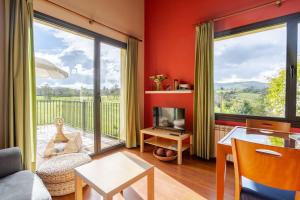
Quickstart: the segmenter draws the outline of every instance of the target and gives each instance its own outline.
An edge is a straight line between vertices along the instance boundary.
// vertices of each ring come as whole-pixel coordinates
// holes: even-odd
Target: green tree
[[[286,71],[287,70],[284,69],[280,70],[277,76],[272,78],[270,78],[269,86],[267,90],[266,99],[266,105],[267,113],[271,114],[274,116],[276,116],[284,114],[285,107],[285,103],[286,75]],[[300,98],[300,91],[298,88],[298,86],[300,82],[300,61],[298,61],[297,69],[297,97],[299,96]],[[300,105],[298,102],[297,105],[297,111],[299,111]]]
[[[245,115],[253,115],[253,108],[250,102],[246,100],[241,100],[243,101],[234,101],[232,108],[233,108],[233,113],[237,113]]]
[[[285,103],[285,88],[286,72],[283,68],[282,70],[280,70],[277,76],[270,79],[269,84],[269,86],[267,90],[266,101],[267,104],[266,107],[268,113],[274,115],[282,115],[280,114],[284,113]]]

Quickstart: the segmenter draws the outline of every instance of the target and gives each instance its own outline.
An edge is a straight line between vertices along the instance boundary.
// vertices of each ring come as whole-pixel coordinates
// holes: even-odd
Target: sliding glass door
[[[107,44],[107,43],[100,42],[99,46],[100,50],[100,83],[101,105],[101,113],[100,111],[101,119],[101,150],[103,150],[122,143],[120,136],[120,108],[121,76],[121,48]]]
[[[43,160],[44,157],[66,153],[66,147],[72,147],[70,151],[76,151],[77,147],[79,152],[96,153],[123,143],[120,137],[120,113],[121,107],[120,103],[121,81],[121,53],[127,45],[123,43],[97,34],[65,22],[41,14],[34,20],[34,37],[36,64],[37,116],[37,158]],[[58,119],[64,120],[63,131],[65,136],[69,139],[69,143],[55,143],[54,140],[59,127],[56,123]]]

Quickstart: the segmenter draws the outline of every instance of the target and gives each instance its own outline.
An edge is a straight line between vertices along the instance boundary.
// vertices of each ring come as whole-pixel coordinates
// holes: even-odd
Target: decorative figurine
[[[63,134],[63,128],[64,122],[63,118],[56,118],[55,123],[57,131],[57,132],[55,136],[54,143],[64,143],[68,142],[68,138]]]
[[[191,85],[189,84],[179,84],[179,90],[190,90],[191,89]]]
[[[150,76],[149,78],[154,81],[156,88],[154,88],[158,91],[161,90],[162,82],[162,81],[167,79],[167,77],[163,75],[153,75],[155,76]]]

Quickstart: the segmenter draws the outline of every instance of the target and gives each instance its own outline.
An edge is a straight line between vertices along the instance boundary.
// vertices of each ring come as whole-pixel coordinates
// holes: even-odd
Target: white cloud
[[[46,32],[52,32],[53,36],[63,41],[65,45],[69,46],[63,50],[59,55],[59,56],[63,56],[70,52],[74,51],[75,50],[82,50],[87,57],[92,60],[94,59],[94,43],[93,39],[90,39],[86,37],[67,30],[67,29],[62,30],[58,27],[56,27],[48,26],[36,21],[33,26],[36,26],[40,28]]]
[[[93,75],[94,73],[92,64],[94,59],[94,40],[75,34],[65,30],[62,30],[41,24],[35,22],[35,26],[42,27],[42,34],[35,35],[35,37],[41,37],[36,41],[41,42],[37,46],[35,55],[48,60],[56,65],[60,68],[68,72],[70,76],[67,78],[62,80],[46,79],[37,79],[37,85],[40,86],[47,83],[52,87],[67,87],[76,89],[80,89],[81,87],[88,88],[93,88]],[[111,88],[120,85],[120,48],[101,43],[101,87]],[[52,49],[58,47],[56,51],[52,51]]]
[[[82,50],[87,57],[92,60],[94,59],[94,41],[91,39],[71,33],[70,33],[66,31],[56,30],[54,34],[54,36],[62,40],[68,46],[67,48],[63,50],[62,54],[64,54],[64,55],[75,50]]]
[[[276,29],[260,32],[250,34],[218,41],[215,42],[214,54],[215,58],[215,82],[221,83],[232,82],[257,81],[267,83],[271,77],[277,76],[280,70],[285,69],[286,63],[286,28],[280,28]]]
[[[83,67],[81,64],[76,64],[74,68],[73,70],[72,68],[72,73],[75,73],[80,75],[93,76],[93,70],[94,72],[93,68],[88,69]]]
[[[92,84],[88,84],[80,82],[74,82],[76,83],[68,84],[56,83],[51,85],[51,87],[61,87],[74,89],[78,89],[78,90],[82,88],[91,89],[93,89],[93,85]]]

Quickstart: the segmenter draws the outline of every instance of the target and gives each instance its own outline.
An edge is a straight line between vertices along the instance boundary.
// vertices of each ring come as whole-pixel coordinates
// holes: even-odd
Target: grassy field
[[[58,117],[62,117],[67,125],[77,128],[81,129],[87,132],[93,133],[94,129],[94,102],[92,97],[53,97],[49,98],[44,96],[37,96],[37,124],[42,125],[53,124],[55,119]],[[101,123],[101,133],[110,136],[114,137],[119,138],[120,132],[120,100],[118,96],[101,96],[101,117],[100,115]]]

